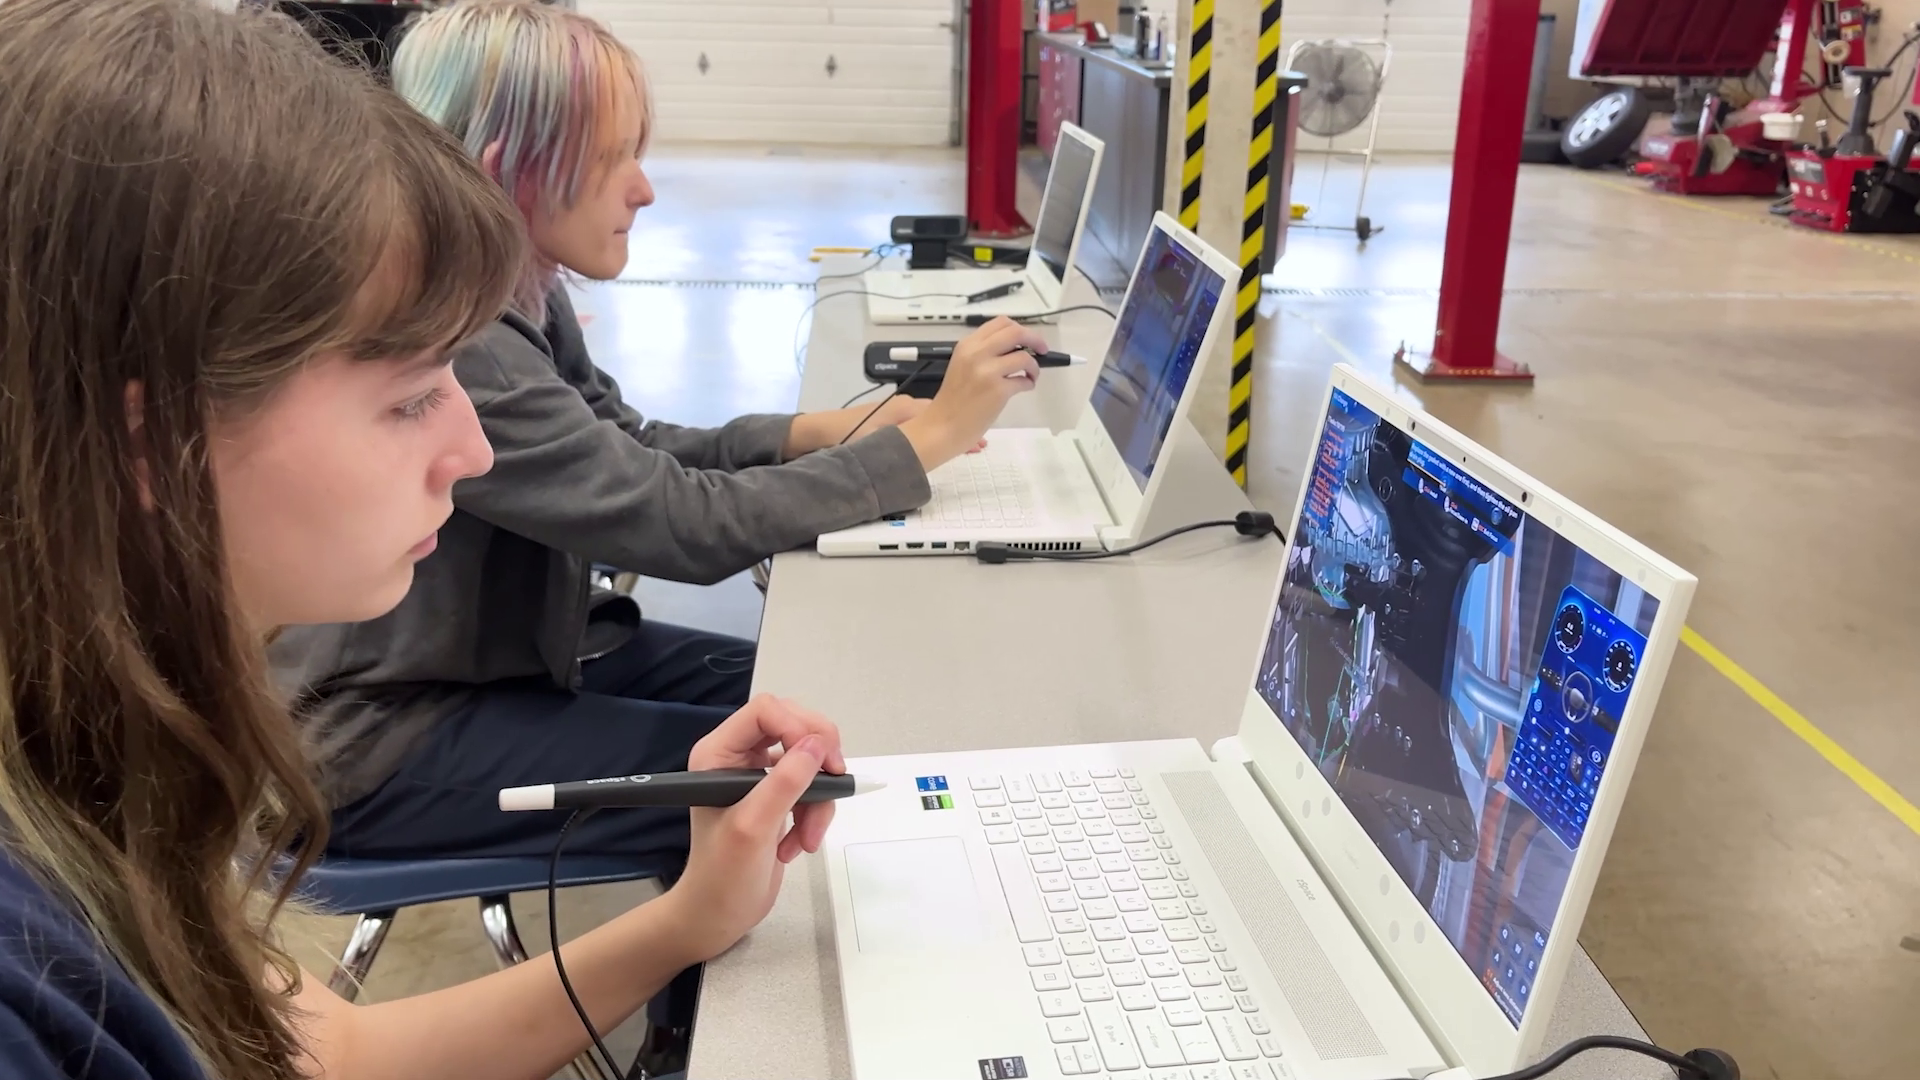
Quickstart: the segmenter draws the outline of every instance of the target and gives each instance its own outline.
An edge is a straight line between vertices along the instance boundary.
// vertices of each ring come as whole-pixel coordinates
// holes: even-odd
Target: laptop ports
[[[935,550],[943,550],[948,548],[948,542],[932,542],[930,546]]]
[[[905,547],[909,550],[919,550],[926,546],[923,542],[906,542]]]
[[[968,551],[971,547],[971,543],[966,541],[954,542],[953,548],[957,551]]]
[[[879,544],[879,550],[884,551],[895,551],[899,550],[899,544]]]

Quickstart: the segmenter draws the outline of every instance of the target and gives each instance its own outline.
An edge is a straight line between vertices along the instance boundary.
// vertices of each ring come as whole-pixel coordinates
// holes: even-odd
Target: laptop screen
[[[1093,182],[1092,174],[1095,154],[1093,148],[1079,139],[1064,133],[1059,137],[1043,203],[1034,233],[1032,251],[1057,280],[1064,281],[1088,186]]]
[[[1256,688],[1511,1022],[1521,1022],[1569,876],[1659,602],[1465,471],[1336,388],[1319,438]]]
[[[1173,416],[1196,362],[1224,288],[1224,279],[1194,252],[1178,244],[1161,228],[1150,229],[1146,247],[1090,397],[1092,406],[1137,484],[1144,489],[1170,428]]]

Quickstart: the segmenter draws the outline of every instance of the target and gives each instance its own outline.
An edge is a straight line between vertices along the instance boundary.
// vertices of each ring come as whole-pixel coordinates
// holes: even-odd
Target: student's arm
[[[901,397],[881,405],[879,400],[841,409],[795,415],[745,415],[717,428],[691,428],[646,418],[624,401],[617,382],[592,362],[567,291],[559,287],[550,294],[547,331],[556,369],[579,393],[597,418],[613,423],[637,442],[670,455],[687,468],[729,471],[789,461],[898,424],[923,412],[927,402]]]
[[[571,983],[602,1035],[637,1011],[680,970],[724,952],[772,908],[785,865],[804,851],[818,851],[832,814],[832,803],[794,806],[818,770],[845,771],[836,728],[823,718],[769,698],[760,697],[697,744],[690,760],[694,769],[774,766],[769,779],[732,809],[693,811],[692,853],[683,877],[668,893],[564,945],[563,956]],[[550,956],[543,955],[498,973],[441,991],[367,1007],[348,1004],[308,974],[296,999],[316,1080],[544,1080],[588,1048],[590,1042],[559,981]],[[789,748],[775,766],[769,749],[776,744]]]
[[[831,531],[919,507],[930,496],[925,472],[973,447],[1009,397],[1031,387],[1038,368],[1020,345],[1034,339],[1031,331],[1010,323],[979,336],[955,362],[935,404],[902,424],[778,465],[734,470],[688,468],[671,453],[643,443],[615,420],[600,416],[542,346],[500,323],[457,351],[454,363],[496,455],[491,472],[455,486],[455,502],[462,510],[547,546],[629,571],[680,581],[712,583]],[[737,422],[742,432],[752,427],[750,418]]]
[[[460,508],[509,531],[589,560],[656,577],[706,584],[721,580],[771,555],[811,542],[820,534],[917,507],[930,496],[924,466],[910,439],[896,427],[790,463],[733,470],[689,468],[667,450],[643,443],[615,421],[601,417],[534,344],[508,334],[491,333],[460,349],[455,371],[473,401],[496,458],[491,472],[456,485],[453,498]],[[753,417],[734,424],[738,432],[751,432]]]

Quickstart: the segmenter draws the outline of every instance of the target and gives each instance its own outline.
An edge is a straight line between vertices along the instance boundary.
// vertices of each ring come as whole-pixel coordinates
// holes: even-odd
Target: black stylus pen
[[[523,811],[609,807],[717,807],[733,805],[745,797],[766,775],[766,769],[725,769],[624,776],[500,789],[499,806],[502,811]],[[884,782],[855,779],[853,775],[818,773],[798,801],[802,803],[824,802],[884,789]]]

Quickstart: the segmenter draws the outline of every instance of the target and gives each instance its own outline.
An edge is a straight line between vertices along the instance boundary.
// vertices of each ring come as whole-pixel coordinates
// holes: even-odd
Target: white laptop
[[[820,536],[816,547],[822,555],[965,555],[985,541],[1032,550],[1073,551],[1120,547],[1133,542],[1161,483],[1160,464],[1173,424],[1188,414],[1198,382],[1194,370],[1208,356],[1215,333],[1227,333],[1239,269],[1164,213],[1156,215],[1116,321],[1108,351],[1074,429],[1057,434],[1043,428],[990,430],[986,449],[954,460],[930,472],[931,501],[919,510]]]
[[[1102,141],[1071,123],[1062,122],[1026,266],[1020,270],[997,268],[967,268],[866,272],[862,282],[868,294],[869,321],[876,324],[963,323],[969,316],[1031,318],[1059,310],[1066,281],[1076,258],[1104,149]],[[1010,294],[969,304],[968,297],[1004,286],[1018,286]]]
[[[853,1069],[862,1080],[1105,1077],[1133,1080],[1381,1080],[1462,1068],[1475,1077],[1510,1071],[1538,1052],[1693,593],[1694,578],[1513,467],[1343,368],[1336,369],[1238,734],[1207,753],[1194,739],[858,759],[849,768],[890,788],[841,803],[825,849]],[[1216,729],[1222,717],[1191,717],[1194,730]]]

